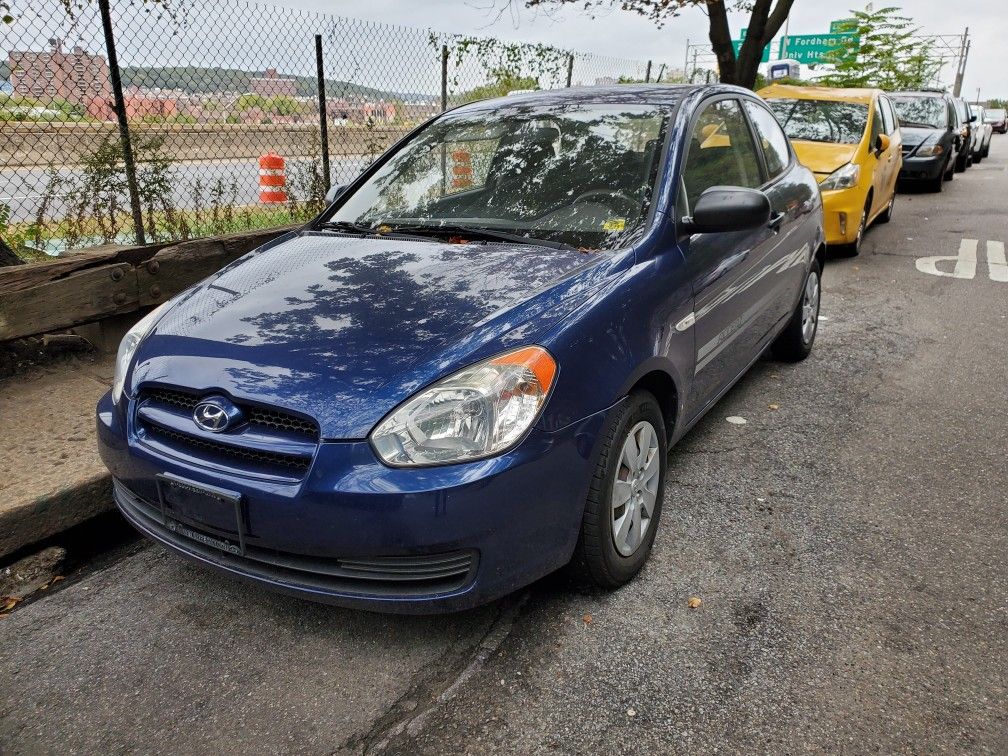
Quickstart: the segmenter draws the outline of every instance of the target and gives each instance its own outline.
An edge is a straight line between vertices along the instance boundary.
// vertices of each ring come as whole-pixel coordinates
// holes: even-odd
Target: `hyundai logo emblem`
[[[209,432],[218,433],[226,430],[241,420],[241,410],[228,400],[222,397],[212,397],[200,401],[193,410],[193,421],[202,429]]]

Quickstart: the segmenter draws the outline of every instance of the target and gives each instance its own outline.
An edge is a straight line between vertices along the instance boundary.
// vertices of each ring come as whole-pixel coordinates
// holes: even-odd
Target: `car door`
[[[902,162],[902,139],[894,109],[888,99],[883,96],[879,96],[877,103],[878,112],[881,117],[882,131],[888,138],[890,143],[887,149],[879,155],[877,169],[880,174],[878,198],[879,209],[882,210],[887,206],[895,191],[895,185]]]
[[[884,133],[884,124],[879,103],[877,99],[871,106],[869,131],[868,154],[865,164],[872,169],[872,192],[871,205],[869,209],[869,219],[873,219],[888,202],[888,195],[886,189],[886,177],[884,155],[878,152],[879,137]]]
[[[765,303],[756,294],[763,259],[775,235],[771,228],[762,226],[751,230],[727,233],[694,234],[680,241],[694,295],[693,323],[696,351],[693,381],[687,402],[687,414],[691,420],[743,371],[755,357]],[[764,184],[764,169],[740,102],[735,96],[722,96],[705,101],[694,118],[687,139],[686,153],[680,171],[677,213],[681,217],[690,215],[690,208],[704,191],[712,186],[725,185],[758,188]]]

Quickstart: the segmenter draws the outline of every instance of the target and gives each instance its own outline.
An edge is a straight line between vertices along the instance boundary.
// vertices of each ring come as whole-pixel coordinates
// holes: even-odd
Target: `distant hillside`
[[[135,85],[140,87],[176,89],[196,94],[208,94],[224,92],[249,92],[252,78],[262,76],[262,71],[251,72],[239,69],[199,67],[148,67],[126,66],[122,70],[123,86]],[[358,97],[368,99],[403,99],[408,100],[431,99],[433,95],[395,92],[368,87],[333,79],[326,79],[327,96],[331,98],[346,97]],[[316,77],[291,75],[280,73],[281,77],[295,79],[298,96],[314,97],[317,93]]]

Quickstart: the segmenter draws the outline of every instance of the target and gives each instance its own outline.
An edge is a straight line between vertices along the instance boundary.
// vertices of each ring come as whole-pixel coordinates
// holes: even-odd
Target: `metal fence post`
[[[574,55],[572,52],[568,57],[567,76],[566,80],[566,84],[567,88],[570,88],[572,84],[572,78],[574,59]]]
[[[322,34],[315,34],[315,41],[318,90],[321,147],[322,153],[322,165],[326,194],[329,190],[331,185],[327,114],[324,68],[323,63]]]
[[[98,0],[102,21],[111,82],[113,92],[128,187],[136,240],[137,244],[142,245],[146,244],[138,187],[125,105],[122,88],[121,77],[116,54],[109,0]]]
[[[652,68],[652,61],[648,59],[647,63],[645,79],[645,83],[650,83],[650,80]]]
[[[441,111],[444,112],[447,108],[448,74],[448,49],[447,45],[442,45],[441,56]]]

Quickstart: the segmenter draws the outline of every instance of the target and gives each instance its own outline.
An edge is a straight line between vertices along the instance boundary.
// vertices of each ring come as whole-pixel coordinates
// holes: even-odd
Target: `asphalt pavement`
[[[126,544],[94,571],[0,619],[0,752],[238,752],[375,753],[824,752],[1007,752],[1008,746],[1008,269],[1003,265],[1008,169],[1008,138],[995,138],[990,158],[945,186],[943,194],[900,193],[892,223],[871,229],[860,257],[829,260],[824,275],[823,318],[814,354],[798,366],[762,360],[671,453],[663,519],[651,560],[639,577],[616,593],[584,592],[555,575],[486,608],[446,617],[397,617],[334,609],[270,594],[190,565],[143,541]]]

